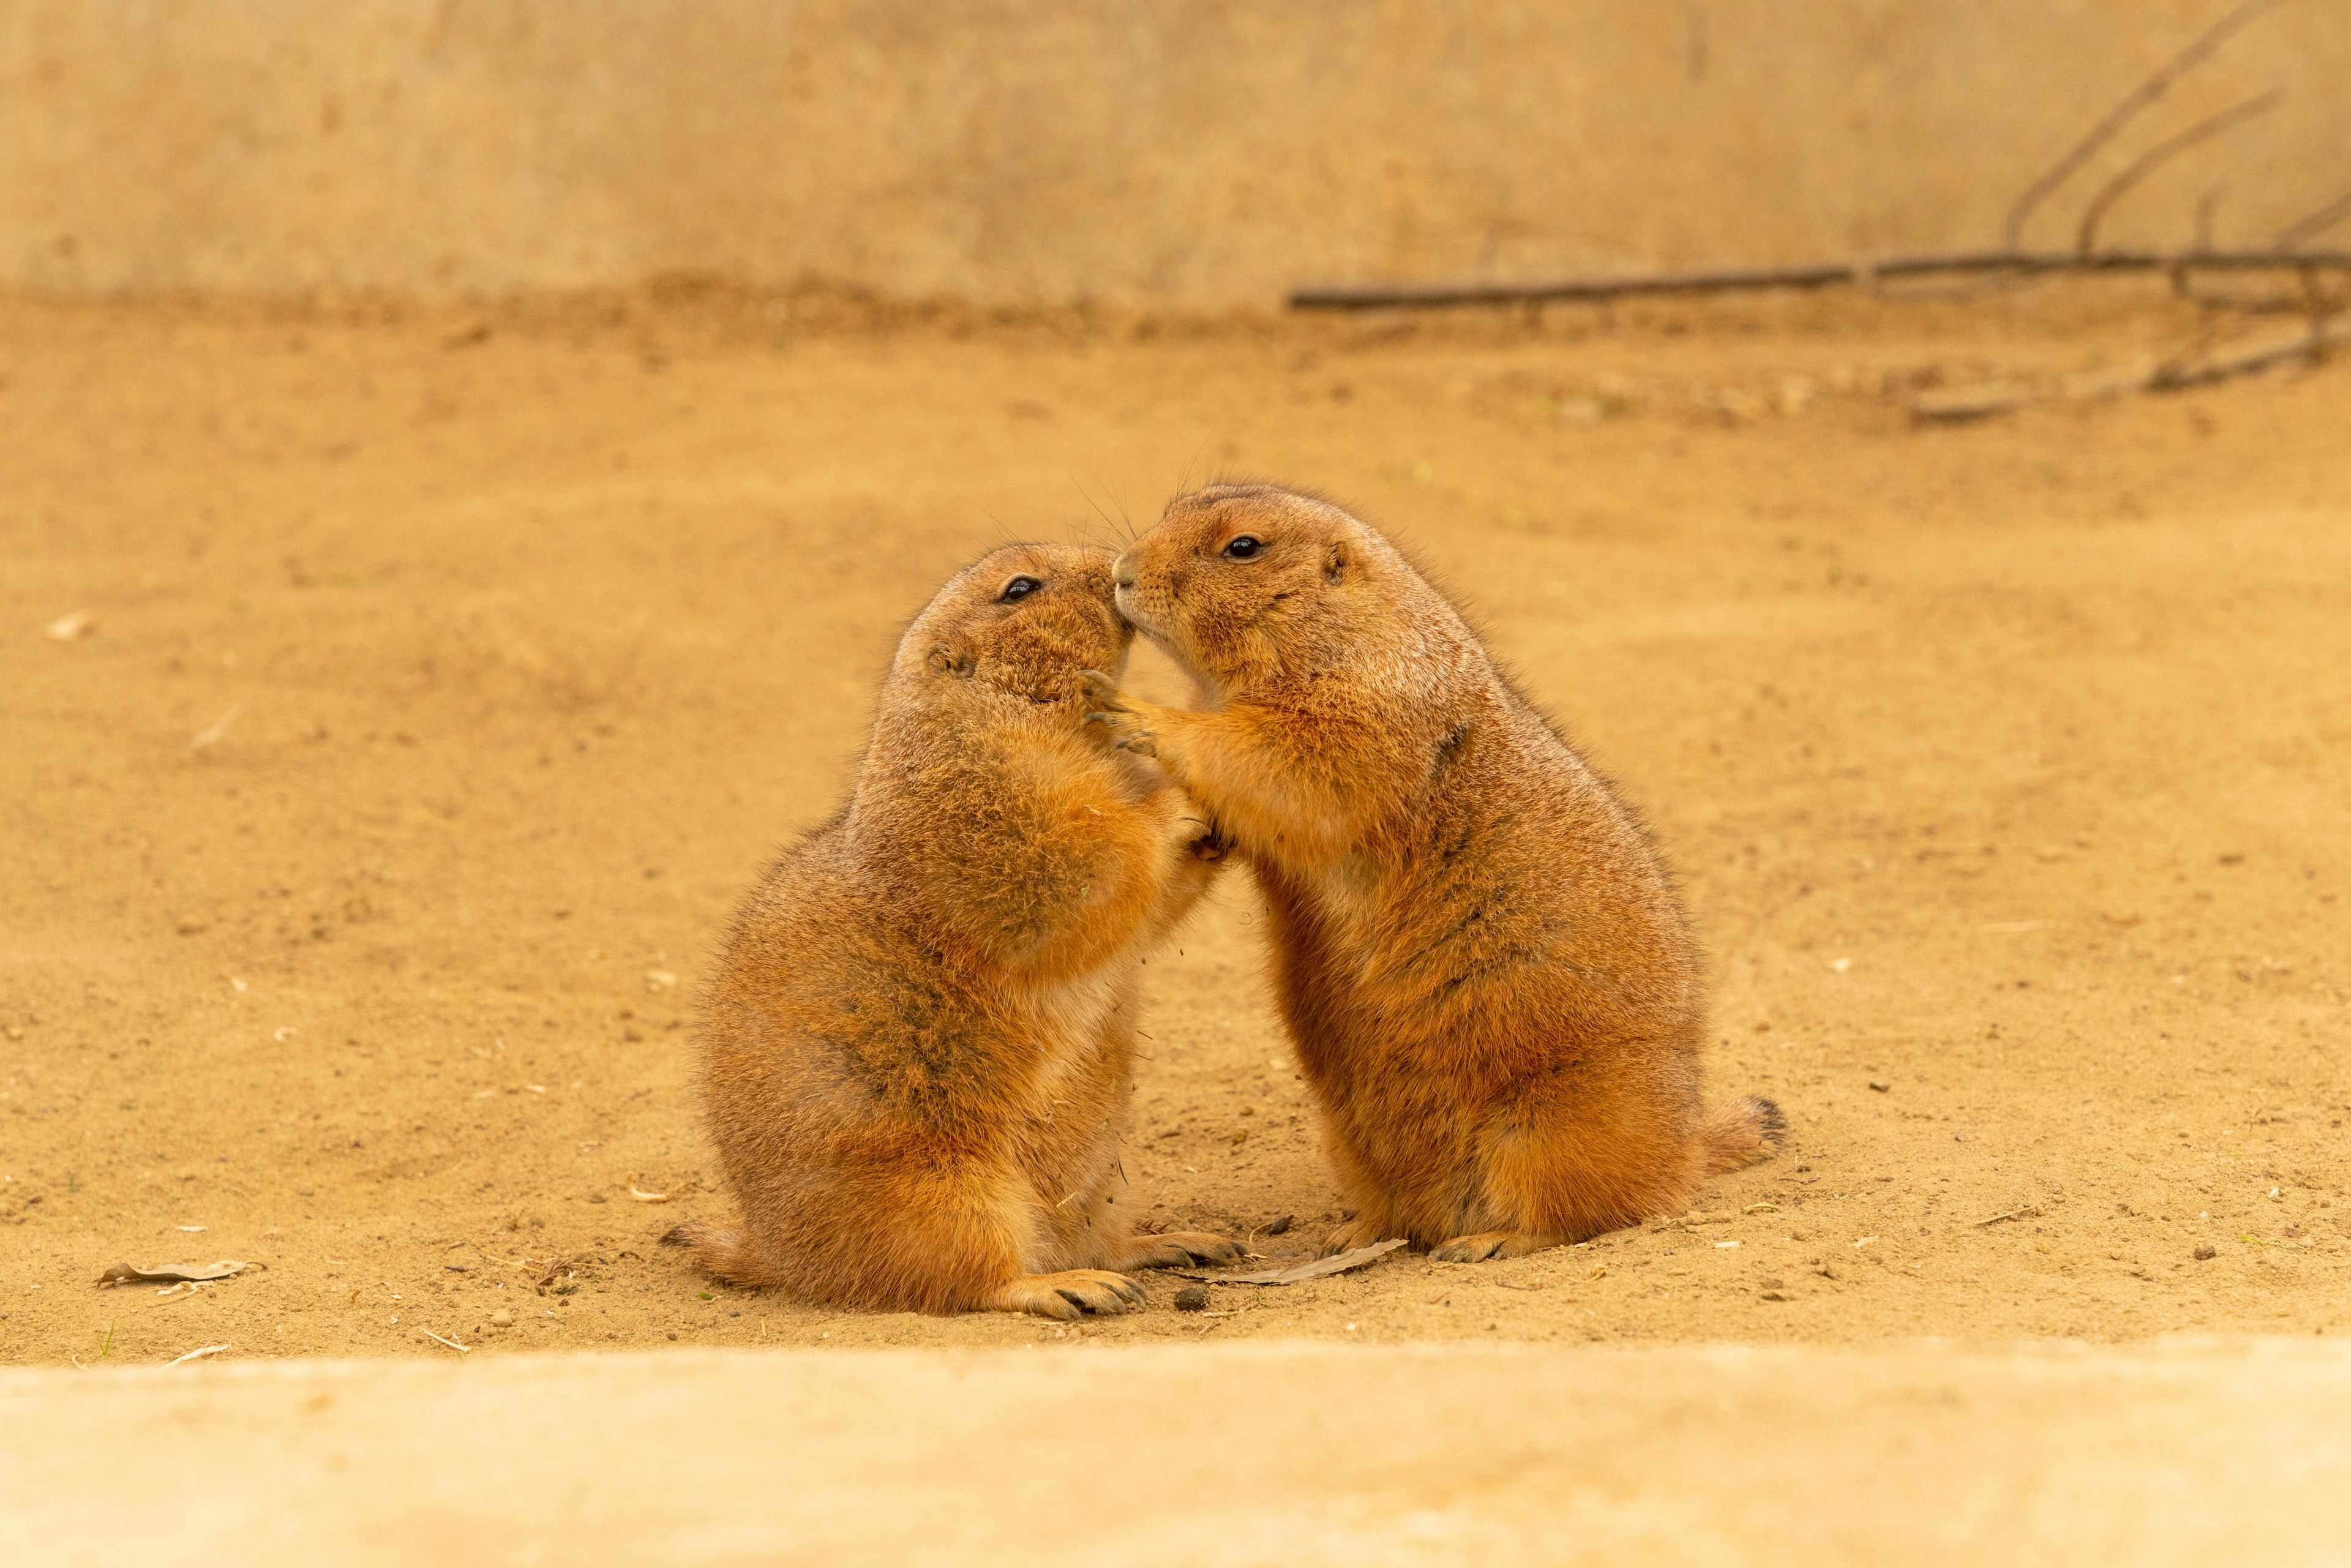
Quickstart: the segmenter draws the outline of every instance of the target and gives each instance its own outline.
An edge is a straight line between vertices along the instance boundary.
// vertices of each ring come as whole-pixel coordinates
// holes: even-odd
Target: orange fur
[[[1510,1256],[1681,1210],[1701,1175],[1751,1162],[1782,1136],[1778,1109],[1761,1100],[1703,1108],[1698,1050],[1704,1019],[1698,955],[1665,870],[1627,810],[1502,676],[1461,616],[1379,534],[1332,505],[1270,486],[1218,486],[1182,497],[1116,563],[1120,610],[1199,680],[1210,706],[1193,713],[1124,700],[1107,675],[1089,678],[1096,723],[1161,764],[1247,855],[1270,910],[1278,998],[1356,1217],[1330,1239],[1333,1249],[1400,1235],[1456,1259]],[[1245,559],[1229,552],[1243,535],[1260,542]]]
[[[703,1037],[707,1122],[743,1216],[740,1227],[688,1226],[673,1234],[715,1274],[740,1284],[780,1286],[810,1301],[935,1312],[991,1308],[1068,1317],[1141,1304],[1141,1291],[1114,1270],[1240,1254],[1231,1241],[1198,1234],[1135,1237],[1116,1156],[1130,1097],[1139,962],[1209,885],[1223,846],[1157,771],[1106,746],[1082,725],[1081,667],[1122,664],[1131,632],[1113,611],[1107,551],[1017,545],[995,551],[945,586],[902,639],[850,807],[783,856],[741,911],[709,996]],[[1008,602],[1005,585],[1023,576],[1040,585]]]

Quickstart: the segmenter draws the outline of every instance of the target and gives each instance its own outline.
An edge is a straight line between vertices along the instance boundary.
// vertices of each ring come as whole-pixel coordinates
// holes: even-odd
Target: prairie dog
[[[1121,666],[1133,634],[1113,608],[1109,551],[1027,544],[994,550],[944,586],[901,639],[849,807],[783,855],[741,909],[709,996],[702,1037],[708,1125],[743,1217],[739,1227],[686,1226],[672,1235],[719,1278],[781,1288],[812,1302],[941,1313],[987,1308],[1064,1318],[1140,1306],[1143,1291],[1119,1270],[1237,1258],[1243,1249],[1211,1234],[1137,1235],[1116,1154],[1129,1109],[1140,961],[1211,883],[1223,845],[1163,777],[1085,729],[1079,671]]]
[[[1785,1134],[1779,1108],[1760,1098],[1704,1105],[1698,1054],[1705,1017],[1698,954],[1669,878],[1632,815],[1499,671],[1455,609],[1378,532],[1326,501],[1270,486],[1220,485],[1182,497],[1115,563],[1120,611],[1196,678],[1208,699],[1202,712],[1126,700],[1104,672],[1088,675],[1094,722],[1158,762],[1247,857],[1268,905],[1278,999],[1355,1216],[1328,1240],[1332,1250],[1401,1235],[1452,1261],[1513,1256],[1681,1210],[1700,1176],[1752,1164]]]

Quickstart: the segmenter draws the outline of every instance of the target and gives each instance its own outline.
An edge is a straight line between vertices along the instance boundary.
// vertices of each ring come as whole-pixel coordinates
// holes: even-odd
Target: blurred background
[[[0,282],[47,291],[352,289],[436,293],[627,285],[662,277],[831,286],[983,305],[1273,306],[1299,283],[1531,278],[1840,259],[1998,246],[2017,194],[2114,105],[2232,9],[2208,0],[1498,0],[1470,7],[1316,0],[1269,6],[1222,0],[16,0],[0,12]],[[2351,184],[2351,10],[2325,0],[2251,5],[2215,53],[2036,216],[2024,243],[2065,249],[2082,201],[2152,144],[2251,98],[2276,95],[2250,122],[2178,152],[2116,207],[2106,235],[2126,246],[2257,246]]]

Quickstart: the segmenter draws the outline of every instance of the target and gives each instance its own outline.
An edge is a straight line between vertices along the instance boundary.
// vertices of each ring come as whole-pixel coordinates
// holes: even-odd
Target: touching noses
[[[1113,578],[1116,588],[1122,590],[1131,590],[1136,582],[1136,570],[1130,552],[1123,552],[1113,562]]]

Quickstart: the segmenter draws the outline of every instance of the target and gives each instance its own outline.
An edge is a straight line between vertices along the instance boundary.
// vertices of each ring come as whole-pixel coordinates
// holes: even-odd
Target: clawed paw
[[[1078,676],[1081,691],[1092,709],[1123,712],[1117,679],[1099,670],[1087,669],[1080,671]]]
[[[1432,1260],[1469,1263],[1518,1257],[1560,1244],[1557,1238],[1514,1231],[1493,1231],[1456,1237],[1431,1250]]]
[[[1327,1257],[1337,1255],[1387,1239],[1381,1226],[1369,1218],[1360,1217],[1343,1224],[1331,1233],[1322,1247],[1321,1256]]]
[[[1085,724],[1101,727],[1113,748],[1127,750],[1143,757],[1156,757],[1155,733],[1142,727],[1133,716],[1123,711],[1098,710],[1085,715]]]
[[[1073,1270],[1047,1274],[1019,1276],[1005,1284],[993,1304],[997,1310],[1024,1312],[1069,1322],[1089,1313],[1106,1316],[1143,1309],[1147,1300],[1140,1285],[1120,1274],[1099,1270]]]
[[[1235,1261],[1248,1256],[1247,1249],[1240,1243],[1210,1233],[1196,1232],[1172,1232],[1133,1237],[1121,1263],[1126,1269],[1187,1267]]]
[[[1206,862],[1217,862],[1225,858],[1231,849],[1231,841],[1223,836],[1215,826],[1211,825],[1205,828],[1186,844],[1186,852],[1194,858]]]
[[[1081,693],[1086,705],[1085,725],[1100,727],[1111,747],[1145,757],[1156,757],[1155,736],[1125,704],[1114,677],[1098,670],[1082,670],[1078,676]]]

